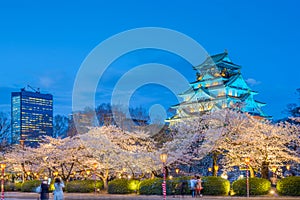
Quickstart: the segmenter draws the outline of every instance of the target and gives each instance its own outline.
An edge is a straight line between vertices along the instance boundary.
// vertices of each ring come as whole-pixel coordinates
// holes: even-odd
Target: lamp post
[[[98,165],[99,164],[95,163],[93,165],[94,172],[93,177],[94,175],[94,190],[95,196],[97,191],[96,186],[96,170]]]
[[[247,194],[248,199],[249,197],[249,170],[250,158],[248,157],[245,158],[246,168],[246,180]]]
[[[6,165],[5,163],[1,163],[0,165],[2,174],[1,179],[2,177],[1,184],[1,192],[2,196],[1,194],[1,200],[4,200],[4,172]]]
[[[163,195],[163,200],[166,200],[166,175],[165,166],[167,159],[167,155],[166,153],[162,153],[160,156],[160,159],[163,164],[163,181],[162,185]]]

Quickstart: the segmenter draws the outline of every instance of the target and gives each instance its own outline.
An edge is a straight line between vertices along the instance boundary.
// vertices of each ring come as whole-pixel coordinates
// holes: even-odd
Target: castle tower
[[[171,107],[176,110],[176,114],[165,121],[172,123],[182,119],[188,118],[199,115],[209,111],[218,110],[224,108],[236,108],[244,112],[246,112],[258,118],[271,118],[262,111],[261,107],[267,104],[255,100],[253,96],[259,94],[255,91],[251,90],[243,78],[241,72],[241,66],[238,65],[232,62],[228,55],[228,53],[225,49],[226,52],[209,57],[200,65],[193,67],[197,72],[196,75],[196,81],[190,83],[190,89],[178,95],[183,98],[182,102]]]

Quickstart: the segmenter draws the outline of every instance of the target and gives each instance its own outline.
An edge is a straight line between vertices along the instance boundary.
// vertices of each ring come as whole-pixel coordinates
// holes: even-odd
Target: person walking
[[[60,178],[55,178],[54,188],[55,186],[54,193],[54,200],[63,200],[64,198],[63,189],[65,186],[63,182]]]

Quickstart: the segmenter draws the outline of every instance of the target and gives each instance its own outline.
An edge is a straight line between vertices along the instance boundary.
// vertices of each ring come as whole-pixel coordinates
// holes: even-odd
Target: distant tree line
[[[125,128],[127,121],[132,121],[137,126],[145,126],[149,124],[149,117],[147,111],[142,107],[129,108],[129,112],[130,116],[127,116],[125,111],[121,106],[117,105],[112,106],[111,104],[107,103],[102,103],[94,110],[91,108],[86,108],[82,111],[74,112],[67,117],[62,115],[57,115],[54,117],[53,128],[53,135],[55,138],[59,137],[63,138],[69,136],[74,136],[79,133],[83,133],[87,132],[89,127],[100,126],[105,126],[112,125],[117,126],[121,128]]]

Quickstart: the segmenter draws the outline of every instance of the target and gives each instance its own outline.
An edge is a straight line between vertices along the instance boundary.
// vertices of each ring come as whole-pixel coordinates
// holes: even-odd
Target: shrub
[[[189,181],[188,183],[189,179],[189,177],[181,177],[179,178],[174,178],[173,180],[169,180],[167,181],[168,187],[169,189],[170,187],[170,192],[168,194],[171,192],[171,194],[175,194],[179,195],[181,191],[182,184],[185,183],[185,185],[183,187],[183,194],[190,194],[189,183],[188,185]]]
[[[117,179],[110,181],[108,184],[108,193],[111,194],[126,194],[130,193],[130,191],[128,187],[128,180],[126,179]]]
[[[87,193],[94,192],[95,190],[95,181],[93,180],[75,180],[73,181],[67,182],[66,185],[65,189],[67,192],[80,193]],[[96,181],[96,188],[98,189],[102,189],[103,185],[103,182],[101,181]]]
[[[54,185],[54,180],[52,181],[51,182],[49,186],[49,192],[53,192],[55,188]]]
[[[147,179],[143,180],[140,184],[139,193],[143,195],[162,195],[162,187],[163,179],[159,178],[154,178],[156,179]],[[166,191],[168,195],[172,193],[172,183],[174,183],[173,181],[167,180],[166,183]]]
[[[128,189],[129,189],[131,193],[137,193],[139,191],[140,181],[138,180],[132,180],[134,179],[128,181]]]
[[[208,177],[202,177],[202,185],[203,189],[202,193],[206,195],[228,195],[230,190],[230,182],[227,180],[223,178],[219,177],[210,176]]]
[[[263,195],[268,193],[271,187],[271,182],[266,179],[264,179],[255,177],[253,178],[249,178],[249,191],[250,195]],[[242,196],[247,194],[246,179],[239,179],[241,180],[234,181],[232,186],[234,191],[235,195]]]
[[[134,180],[120,179],[116,179],[111,181],[108,183],[108,193],[113,194],[126,194],[138,192],[140,181],[138,180]]]
[[[282,195],[296,196],[300,196],[300,189],[299,191],[300,185],[300,177],[298,176],[293,176],[285,178],[284,178],[278,181],[277,184],[276,188],[279,194]]]
[[[30,181],[26,181],[22,184],[21,189],[22,192],[35,192],[35,190],[41,183],[41,181],[39,180],[28,180]]]
[[[13,189],[16,191],[21,191],[22,186],[22,182],[15,182],[14,185],[15,188]]]
[[[16,187],[17,183],[9,182],[5,182],[4,186],[4,190],[7,191],[17,191],[17,185]],[[20,183],[19,186],[19,192],[21,189],[21,184],[23,183]]]

